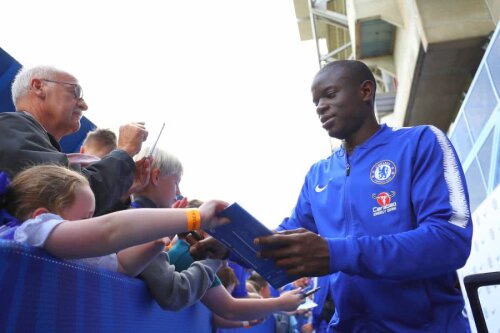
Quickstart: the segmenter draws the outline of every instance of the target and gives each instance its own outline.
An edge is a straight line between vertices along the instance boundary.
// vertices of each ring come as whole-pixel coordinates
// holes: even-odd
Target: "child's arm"
[[[135,246],[122,250],[117,253],[118,263],[118,271],[128,275],[134,277],[140,274],[158,255],[161,251],[165,249],[165,244],[162,239]]]
[[[145,208],[121,211],[89,219],[73,221],[66,221],[56,226],[47,239],[43,247],[52,254],[64,259],[71,259],[101,256],[116,252],[129,247],[148,242],[170,235],[187,231],[188,229],[187,209],[158,208],[150,209]],[[228,222],[228,218],[219,218],[214,215],[226,207],[227,203],[215,200],[204,203],[199,209],[201,220],[201,228],[211,228]]]
[[[212,322],[214,327],[219,328],[248,328],[257,325],[261,323],[265,320],[265,318],[257,319],[259,320],[241,321],[234,321],[225,319],[217,314],[213,313],[212,316]]]
[[[302,294],[299,288],[283,293],[278,298],[264,298],[260,299],[250,298],[233,298],[225,288],[224,286],[220,285],[209,289],[201,301],[213,312],[226,319],[236,321],[245,321],[262,318],[275,312],[282,311],[294,311],[303,301]]]
[[[145,281],[152,296],[164,310],[178,311],[199,301],[213,282],[215,278],[215,273],[220,265],[220,261],[212,259],[197,261],[191,264],[187,269],[180,272],[175,271],[175,266],[170,264],[168,254],[162,251],[156,258],[139,276]]]

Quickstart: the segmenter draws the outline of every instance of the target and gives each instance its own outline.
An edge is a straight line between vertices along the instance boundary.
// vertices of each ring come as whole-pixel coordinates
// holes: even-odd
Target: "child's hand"
[[[186,208],[188,205],[188,199],[185,197],[181,198],[183,199],[177,200],[176,200],[172,206],[172,208]]]
[[[171,240],[169,237],[164,237],[159,239],[155,241],[154,241],[158,247],[162,250],[163,250],[170,244]]]
[[[219,226],[230,222],[228,218],[224,217],[216,217],[217,213],[221,211],[228,206],[228,203],[220,200],[211,200],[202,204],[199,208],[201,219],[201,229],[211,229],[215,228]]]
[[[171,243],[171,239],[168,237],[163,237],[165,238],[161,238],[160,240],[166,248],[166,246],[167,246]]]
[[[301,288],[296,288],[296,289],[282,293],[279,297],[281,305],[281,310],[284,311],[292,311],[296,310],[298,306],[304,302],[305,300],[302,295]]]
[[[249,328],[262,323],[267,318],[259,318],[261,319],[257,319],[244,322],[243,327],[245,328]]]
[[[190,246],[190,252],[191,256],[197,260],[208,258],[219,259],[224,259],[228,257],[229,251],[222,243],[218,242],[214,237],[208,237]]]

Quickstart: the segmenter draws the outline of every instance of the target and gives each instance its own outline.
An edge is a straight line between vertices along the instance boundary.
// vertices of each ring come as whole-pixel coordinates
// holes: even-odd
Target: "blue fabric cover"
[[[0,47],[0,112],[15,111],[15,108],[12,100],[11,89],[12,82],[15,76],[21,67],[21,64],[17,61],[5,51]]]

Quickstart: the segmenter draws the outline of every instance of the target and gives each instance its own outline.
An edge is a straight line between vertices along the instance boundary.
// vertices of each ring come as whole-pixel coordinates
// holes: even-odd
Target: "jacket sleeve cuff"
[[[352,256],[355,251],[354,250],[352,244],[352,237],[346,238],[327,238],[330,260],[329,264],[330,274],[335,273],[339,271],[349,271],[349,267],[352,266]]]
[[[125,151],[121,149],[116,149],[107,154],[110,156],[116,157],[125,161],[128,165],[130,169],[135,171],[135,163],[132,157]]]

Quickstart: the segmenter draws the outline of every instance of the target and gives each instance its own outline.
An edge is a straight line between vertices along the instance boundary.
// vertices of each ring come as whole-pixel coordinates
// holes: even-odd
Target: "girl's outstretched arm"
[[[198,218],[194,209],[155,208],[151,209],[145,208],[143,209],[133,209],[116,212],[89,219],[64,222],[55,227],[43,247],[52,254],[63,259],[72,259],[101,256],[116,252],[129,247],[156,240],[163,237],[182,232],[188,231],[188,220],[195,230]],[[229,204],[223,201],[213,200],[203,204],[199,209],[201,224],[198,228],[213,228],[228,222],[228,218],[220,218],[215,215]]]

